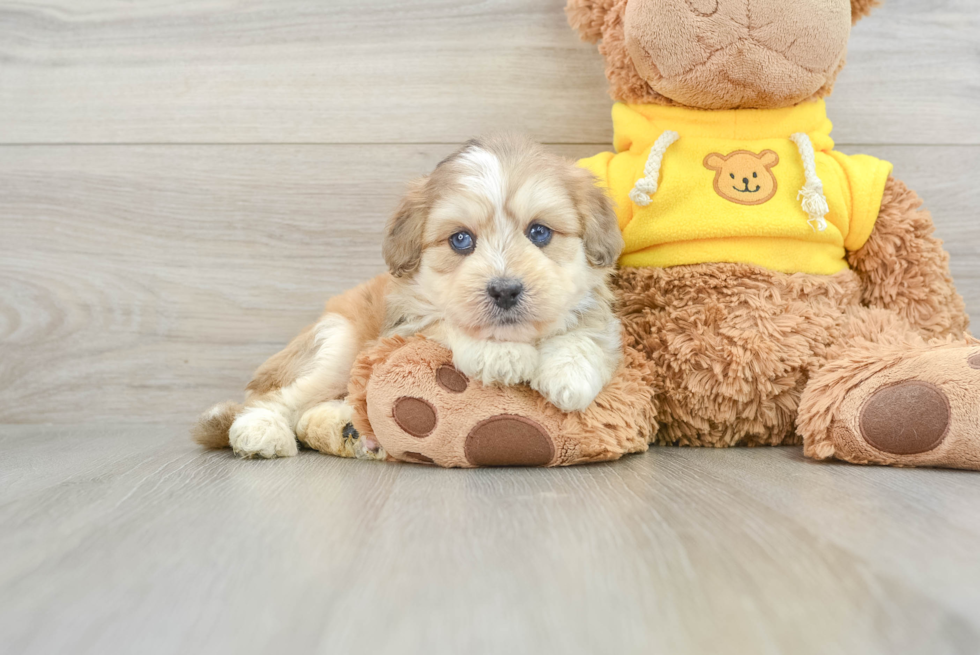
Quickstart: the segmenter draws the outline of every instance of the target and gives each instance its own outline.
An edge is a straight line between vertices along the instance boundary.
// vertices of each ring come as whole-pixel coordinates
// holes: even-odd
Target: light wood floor
[[[571,158],[610,148],[611,126],[601,58],[566,27],[561,0],[0,0],[0,653],[508,653],[980,653],[980,475],[948,471],[888,470],[807,462],[797,449],[711,451],[662,449],[613,464],[558,471],[520,470],[451,471],[337,460],[308,453],[290,461],[248,462],[196,450],[185,437],[191,418],[210,403],[238,396],[252,369],[315,317],[326,298],[382,270],[380,228],[408,182],[474,134],[503,129],[522,130]],[[980,316],[980,1],[888,0],[854,29],[847,66],[829,103],[839,150],[883,156],[931,208],[969,311]]]
[[[309,451],[286,461],[241,461],[226,452],[200,454],[171,426],[19,427],[3,428],[4,455],[0,463],[0,630],[5,653],[688,653],[976,653],[980,645],[980,484],[973,473],[826,465],[805,460],[797,448],[712,450],[663,448],[615,463],[557,470],[450,470],[329,458]]]

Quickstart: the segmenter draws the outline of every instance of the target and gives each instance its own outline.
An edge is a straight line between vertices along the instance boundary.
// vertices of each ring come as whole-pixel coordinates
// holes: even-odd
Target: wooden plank
[[[0,480],[31,479],[31,489],[0,485],[0,650],[11,655],[63,652],[83,654],[204,652],[246,654],[267,652],[358,653],[687,653],[749,652],[760,653],[969,653],[980,641],[980,562],[974,554],[980,520],[980,490],[972,473],[819,464],[803,460],[798,448],[710,450],[664,448],[614,463],[561,470],[505,469],[450,471],[418,466],[341,460],[309,452],[285,461],[247,461],[194,449],[181,430],[166,426],[52,427],[0,427],[0,446],[16,445],[12,457],[0,458]],[[84,449],[107,456],[74,469],[76,454]]]
[[[0,422],[187,421],[211,402],[239,396],[252,370],[317,316],[325,299],[385,269],[379,251],[383,222],[409,179],[425,172],[455,147],[447,146],[300,146],[0,147],[0,324]],[[973,315],[980,315],[980,227],[974,219],[980,196],[972,171],[980,170],[980,147],[875,147],[869,152],[896,162],[897,173],[926,198],[952,254],[954,273]],[[584,156],[601,150],[599,144],[561,147],[566,156]]]
[[[494,128],[520,129],[543,141],[559,143],[608,143],[611,135],[603,62],[594,47],[580,42],[564,20],[562,0],[417,0],[395,3],[385,0],[283,0],[123,3],[112,0],[49,0],[43,3],[0,2],[0,143],[243,143],[252,142],[381,143],[458,142]],[[841,143],[980,144],[980,123],[974,119],[980,98],[980,65],[975,36],[980,28],[980,5],[973,0],[888,0],[883,8],[855,28],[847,67],[837,85],[831,108]]]

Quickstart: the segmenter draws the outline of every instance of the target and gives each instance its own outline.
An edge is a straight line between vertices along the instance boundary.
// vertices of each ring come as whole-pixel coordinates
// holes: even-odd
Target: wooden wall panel
[[[580,42],[564,20],[564,0],[345,0],[157,1],[134,3],[115,0],[49,0],[43,3],[0,3],[0,143],[456,143],[491,129],[521,129],[542,141],[560,143],[609,142],[610,128],[603,64],[594,47]],[[838,81],[832,108],[840,142],[864,144],[979,144],[980,64],[976,36],[980,29],[977,0],[889,0],[854,29],[848,66]]]
[[[25,146],[0,148],[0,393],[0,422],[125,420],[138,421],[186,420],[210,402],[238,395],[251,370],[318,315],[324,299],[385,269],[379,252],[382,227],[408,180],[428,170],[456,146]],[[980,316],[980,227],[974,217],[980,194],[971,172],[980,169],[980,147],[884,146],[864,149],[895,162],[898,174],[925,197],[952,254],[954,274],[973,314]],[[558,147],[563,154],[574,157],[596,153],[604,146],[597,144]]]

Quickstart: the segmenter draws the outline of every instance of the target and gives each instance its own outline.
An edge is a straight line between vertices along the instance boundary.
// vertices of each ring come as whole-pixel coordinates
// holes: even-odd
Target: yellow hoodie
[[[712,262],[750,263],[778,271],[832,274],[847,268],[844,252],[858,249],[868,240],[880,209],[884,188],[892,169],[891,164],[865,155],[847,156],[835,151],[823,100],[785,109],[708,111],[650,105],[615,104],[613,111],[615,153],[604,153],[578,162],[597,176],[617,204],[617,214],[626,245],[619,265],[627,267],[663,267]]]

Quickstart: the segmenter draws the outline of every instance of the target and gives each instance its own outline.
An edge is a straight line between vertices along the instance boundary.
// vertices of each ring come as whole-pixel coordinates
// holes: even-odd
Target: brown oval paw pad
[[[945,394],[933,384],[914,380],[908,380],[881,388],[868,399],[861,411],[859,423],[862,436],[872,446],[884,452],[899,455],[911,455],[927,452],[937,447],[946,436],[950,422],[950,404]]]
[[[451,365],[447,365],[440,366],[436,372],[436,379],[439,385],[448,391],[455,393],[463,393],[468,387],[468,378]]]
[[[498,415],[484,420],[477,424],[466,437],[464,450],[467,461],[476,466],[544,466],[551,462],[555,453],[555,448],[552,440],[544,429],[537,423],[524,417],[509,415]]]
[[[980,351],[970,356],[967,361],[970,367],[976,369],[980,369]]]
[[[405,396],[398,399],[394,404],[392,414],[395,421],[400,428],[413,436],[421,438],[429,436],[435,428],[437,423],[437,417],[436,412],[432,405],[423,399]]]

